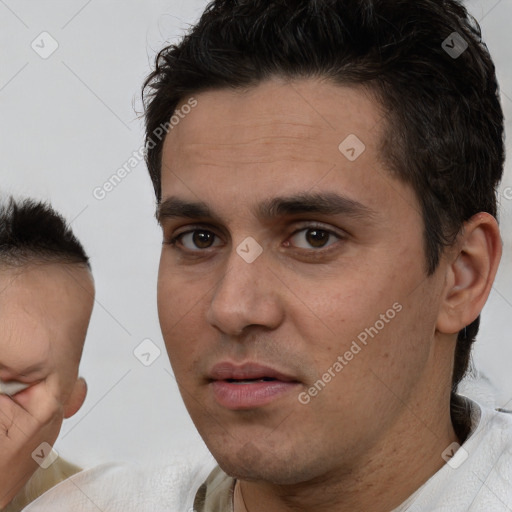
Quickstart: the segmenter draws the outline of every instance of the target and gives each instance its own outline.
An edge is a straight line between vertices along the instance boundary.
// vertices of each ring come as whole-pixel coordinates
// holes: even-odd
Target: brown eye
[[[187,249],[193,251],[200,249],[207,249],[213,246],[216,236],[213,232],[206,230],[192,230],[183,233],[177,236],[173,239],[173,243],[179,242],[179,245],[183,246]]]
[[[192,234],[192,240],[195,246],[199,248],[206,248],[210,247],[213,241],[215,235],[213,233],[206,231],[194,231]]]
[[[303,249],[309,249],[313,248],[320,249],[328,246],[342,238],[341,236],[331,231],[314,227],[309,227],[298,231],[293,235],[291,239],[294,240],[293,245]]]
[[[329,239],[330,234],[322,230],[313,229],[306,232],[306,238],[307,242],[311,244],[314,247],[323,247]]]

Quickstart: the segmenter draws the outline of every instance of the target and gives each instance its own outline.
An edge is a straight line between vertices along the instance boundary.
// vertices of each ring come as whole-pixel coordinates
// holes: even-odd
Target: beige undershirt
[[[206,480],[199,488],[195,497],[193,508],[194,512],[233,512],[233,504],[235,483],[235,479],[229,476],[222,471],[217,465],[209,475]]]

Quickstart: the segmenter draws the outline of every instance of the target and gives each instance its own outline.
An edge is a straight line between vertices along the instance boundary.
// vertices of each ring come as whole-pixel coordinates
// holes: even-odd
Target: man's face
[[[397,421],[409,422],[422,399],[432,400],[432,382],[449,389],[450,348],[437,349],[434,335],[443,283],[442,269],[427,279],[420,208],[412,189],[385,170],[379,150],[384,122],[376,102],[361,90],[307,79],[290,83],[272,80],[246,91],[218,90],[196,94],[197,105],[167,136],[163,152],[161,223],[165,242],[181,235],[174,245],[164,243],[160,260],[158,299],[160,321],[170,360],[188,412],[210,450],[225,471],[244,479],[293,484],[314,478],[330,470],[347,468],[395,427]],[[330,210],[317,199],[322,195],[339,196],[339,208]],[[204,203],[209,212],[176,207],[175,199],[188,203]],[[308,195],[316,206],[305,204]]]
[[[49,385],[48,389],[55,391],[55,399],[63,406],[69,397],[77,378],[79,364],[94,301],[94,285],[90,272],[78,264],[53,264],[30,265],[17,269],[3,269],[0,273],[0,330],[2,334],[0,342],[0,379],[7,381],[13,380],[31,384],[45,380]]]

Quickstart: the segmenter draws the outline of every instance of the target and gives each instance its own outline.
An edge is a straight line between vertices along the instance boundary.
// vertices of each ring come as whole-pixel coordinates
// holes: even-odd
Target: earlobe
[[[79,377],[74,384],[73,389],[64,407],[64,418],[68,418],[74,415],[82,406],[85,400],[87,393],[87,386],[86,382],[83,378]]]
[[[456,333],[475,320],[480,313],[488,297],[495,278],[502,252],[502,243],[497,222],[493,216],[481,211],[466,222],[456,243],[457,251],[448,269],[443,301],[438,318],[437,329],[441,333],[452,334]]]

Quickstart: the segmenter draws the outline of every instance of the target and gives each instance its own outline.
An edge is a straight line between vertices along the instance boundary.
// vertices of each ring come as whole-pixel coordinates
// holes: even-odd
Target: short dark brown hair
[[[21,267],[33,263],[75,263],[82,264],[91,270],[89,259],[82,245],[75,236],[63,217],[52,208],[50,204],[26,198],[17,200],[11,197],[0,208],[0,267]]]

